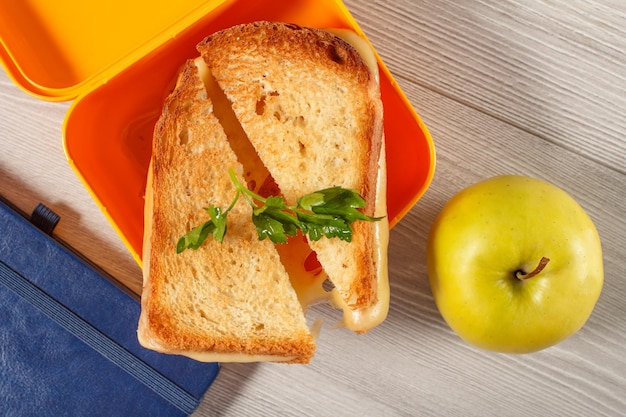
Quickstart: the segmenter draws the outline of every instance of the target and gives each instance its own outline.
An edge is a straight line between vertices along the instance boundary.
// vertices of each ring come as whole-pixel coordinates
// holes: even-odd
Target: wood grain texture
[[[574,151],[622,173],[626,172],[626,150],[622,139],[626,126],[626,116],[622,110],[626,107],[626,3],[618,1],[497,1],[444,2],[428,0],[418,2],[404,1],[346,2],[374,43],[380,45],[378,51],[397,77],[404,78],[535,135]]]
[[[326,319],[313,363],[305,367],[270,364],[225,364],[195,416],[283,415],[288,416],[623,416],[626,411],[626,227],[626,117],[623,110],[626,106],[626,3],[617,0],[473,1],[442,2],[433,0],[345,1],[428,127],[437,147],[437,168],[434,181],[425,195],[391,234],[390,252],[391,308],[387,322],[365,335],[358,336],[332,326],[339,313],[323,306],[312,308],[309,317],[321,316]],[[425,243],[431,224],[447,200],[463,188],[483,178],[504,173],[515,173],[543,178],[565,189],[589,212],[599,231],[604,249],[605,285],[595,311],[581,332],[554,347],[529,355],[500,355],[474,349],[463,342],[445,325],[432,299],[425,266]],[[67,104],[44,103],[23,94],[0,72],[0,192],[28,212],[40,200],[48,203],[63,216],[57,234],[133,288],[140,288],[141,275],[117,237],[65,161],[59,135]]]
[[[16,87],[4,72],[0,72],[0,193],[23,211],[30,213],[40,201],[62,216],[54,234],[77,249],[137,293],[141,292],[141,271],[121,243],[119,237],[68,164],[64,154],[61,134],[64,117],[69,107],[69,103],[53,103],[41,101],[27,95]]]

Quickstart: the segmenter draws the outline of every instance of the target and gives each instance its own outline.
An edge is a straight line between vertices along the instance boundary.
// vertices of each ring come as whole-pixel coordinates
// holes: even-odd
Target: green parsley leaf
[[[341,217],[349,223],[351,223],[357,220],[370,221],[381,220],[366,215],[358,210],[365,207],[365,200],[359,195],[357,191],[340,187],[334,187],[321,190],[303,197],[298,200],[298,205],[303,208],[319,214],[327,214]]]
[[[226,217],[229,210],[223,213],[221,209],[212,205],[204,209],[209,215],[211,219],[200,225],[193,228],[178,240],[176,248],[177,253],[180,253],[186,249],[190,249],[197,250],[208,237],[209,235],[213,235],[214,240],[222,242],[226,233],[227,229]]]
[[[318,206],[325,203],[325,195],[321,192],[316,192],[309,194],[302,197],[297,201],[298,206],[306,210],[313,211],[313,207]]]
[[[268,196],[264,203],[264,206],[267,207],[275,209],[283,210],[287,208],[287,206],[282,196]]]
[[[204,209],[210,214],[211,221],[215,228],[212,233],[213,237],[216,241],[222,242],[225,235],[227,229],[227,225],[226,220],[227,213],[222,213],[222,210],[210,204],[209,208]]]
[[[349,242],[352,240],[352,229],[349,224],[349,223],[340,217],[326,214],[311,214],[303,212],[298,212],[297,216],[300,221],[302,226],[301,229],[304,234],[314,241],[318,240],[322,237],[331,238],[336,237],[342,240]]]
[[[285,232],[288,236],[294,236],[297,234],[297,230],[301,228],[301,226],[296,216],[288,211],[280,210],[273,208],[269,208],[263,212],[266,216],[270,217],[278,221],[283,225]],[[253,217],[255,216],[253,213]]]
[[[287,243],[287,237],[285,229],[282,223],[268,214],[266,211],[252,217],[252,220],[256,227],[259,239],[259,240],[263,240],[268,237],[273,243]]]
[[[177,253],[180,253],[186,249],[192,249],[197,250],[200,246],[206,239],[215,229],[215,225],[210,220],[204,223],[191,229],[188,233],[184,235],[178,240],[176,249]]]

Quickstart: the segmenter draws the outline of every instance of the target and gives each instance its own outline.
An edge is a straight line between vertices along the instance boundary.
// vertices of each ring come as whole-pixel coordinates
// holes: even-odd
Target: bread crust
[[[198,45],[198,49],[220,86],[232,103],[233,109],[250,140],[280,188],[288,203],[293,204],[298,197],[327,187],[340,186],[357,190],[366,200],[365,214],[373,215],[376,209],[377,177],[386,164],[380,157],[383,144],[383,116],[378,81],[358,52],[348,43],[327,31],[274,22],[256,22],[230,28],[210,36]],[[354,226],[352,243],[323,239],[310,243],[326,271],[347,304],[353,309],[369,308],[378,302],[376,283],[379,276],[372,249],[378,242],[371,223],[356,222]]]

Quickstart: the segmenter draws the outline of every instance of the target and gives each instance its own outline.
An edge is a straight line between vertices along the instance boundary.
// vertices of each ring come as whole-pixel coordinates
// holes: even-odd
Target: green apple
[[[529,177],[509,175],[490,178],[468,187],[452,197],[439,214],[430,231],[427,246],[427,258],[429,279],[435,302],[444,320],[466,342],[488,350],[510,353],[525,353],[540,350],[553,345],[576,333],[587,321],[600,295],[604,278],[600,238],[591,219],[579,204],[563,190],[547,182]]]

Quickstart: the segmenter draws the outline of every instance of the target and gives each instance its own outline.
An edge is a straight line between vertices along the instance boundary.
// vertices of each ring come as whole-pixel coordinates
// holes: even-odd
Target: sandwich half
[[[154,133],[152,160],[146,188],[143,265],[144,286],[138,332],[141,345],[158,351],[186,355],[202,361],[277,361],[306,364],[314,354],[317,323],[309,329],[305,316],[308,306],[324,300],[343,310],[343,325],[361,334],[383,322],[388,312],[386,184],[382,111],[376,62],[370,46],[352,32],[321,30],[274,22],[257,22],[229,28],[209,36],[197,46],[201,56],[184,64],[174,90],[167,99]],[[331,238],[310,241],[300,235],[289,239],[289,243],[274,245],[268,239],[260,240],[251,219],[251,206],[241,197],[228,215],[227,232],[222,243],[209,238],[197,250],[176,251],[178,238],[208,219],[206,206],[227,207],[236,193],[228,171],[232,168],[239,182],[260,195],[282,195],[290,206],[300,197],[322,189],[338,186],[357,191],[365,200],[364,214],[380,219],[374,222],[352,222],[352,241]]]
[[[315,350],[315,342],[306,322],[303,310],[274,246],[269,240],[260,241],[250,220],[251,208],[243,199],[239,200],[228,216],[228,231],[222,243],[209,239],[199,249],[176,253],[177,240],[194,226],[206,220],[207,214],[203,208],[211,205],[228,207],[236,191],[227,172],[232,168],[243,182],[243,169],[230,146],[223,128],[213,113],[213,104],[206,90],[201,59],[187,62],[180,74],[177,87],[167,100],[161,117],[155,129],[151,167],[146,189],[145,232],[143,258],[144,284],[137,338],[143,346],[160,352],[185,355],[203,361],[281,361],[308,364]]]
[[[376,62],[371,48],[353,32],[323,30],[273,22],[258,22],[233,27],[208,37],[197,47],[219,86],[227,97],[242,128],[288,203],[293,205],[299,197],[328,187],[337,186],[357,190],[366,201],[365,214],[383,218],[377,222],[357,222],[353,224],[353,238],[351,243],[334,238],[308,242],[335,288],[330,295],[334,304],[342,308],[344,325],[358,332],[365,332],[383,321],[388,311],[387,251],[388,227],[386,216],[386,171],[383,130],[383,113]]]

